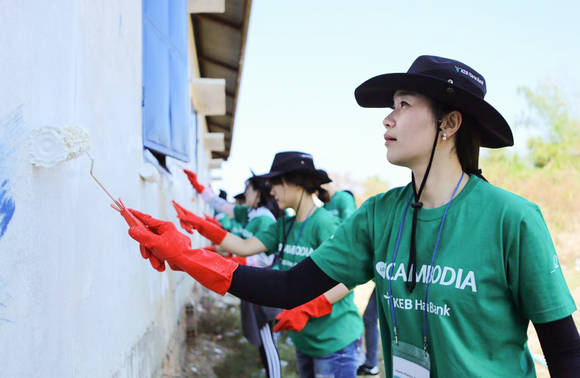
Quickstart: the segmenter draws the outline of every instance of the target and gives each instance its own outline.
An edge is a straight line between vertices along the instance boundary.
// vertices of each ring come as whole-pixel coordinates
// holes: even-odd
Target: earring
[[[443,141],[446,141],[447,140],[447,136],[446,133],[443,133],[442,138]]]

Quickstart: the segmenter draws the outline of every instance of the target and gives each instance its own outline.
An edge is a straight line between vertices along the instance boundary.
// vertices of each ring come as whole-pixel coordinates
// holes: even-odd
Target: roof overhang
[[[208,132],[224,133],[225,148],[223,152],[212,151],[212,158],[228,159],[231,148],[235,115],[242,70],[252,0],[225,0],[225,13],[192,13],[191,17],[200,75],[203,78],[225,78],[225,88],[226,110],[224,115],[206,116]]]

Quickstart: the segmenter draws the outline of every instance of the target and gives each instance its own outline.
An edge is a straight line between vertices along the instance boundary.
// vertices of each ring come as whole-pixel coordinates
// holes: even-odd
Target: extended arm
[[[567,317],[556,321],[539,324],[534,324],[548,367],[551,376],[560,378],[577,377],[580,370],[580,337],[572,316]]]
[[[287,309],[294,308],[315,298],[335,287],[339,284],[323,272],[310,258],[307,258],[290,270],[286,271],[240,266],[234,271],[232,282],[228,291],[238,297],[257,304]]]
[[[337,302],[343,298],[350,292],[347,287],[343,284],[340,283],[331,289],[324,293],[324,295],[328,301],[329,303],[333,304]]]
[[[236,255],[241,256],[249,256],[257,254],[262,252],[266,252],[268,250],[261,241],[255,237],[252,237],[248,239],[243,239],[231,233],[227,233],[227,234],[220,244],[218,246],[218,251],[223,252],[230,252]]]
[[[227,291],[241,298],[257,304],[288,309],[298,306],[319,296],[339,284],[328,276],[315,264],[311,258],[307,258],[288,271],[281,271],[240,265],[217,254],[203,249],[190,249],[191,242],[188,237],[180,233],[171,222],[162,221],[132,209],[128,210],[143,223],[132,225],[128,233],[142,246],[159,258],[168,261],[189,274],[206,287],[222,295]]]
[[[230,203],[216,195],[210,187],[207,187],[199,183],[196,173],[190,170],[184,169],[184,173],[187,175],[188,179],[197,193],[201,195],[202,199],[215,210],[219,212],[225,213],[231,219],[234,215],[234,210],[235,204]]]

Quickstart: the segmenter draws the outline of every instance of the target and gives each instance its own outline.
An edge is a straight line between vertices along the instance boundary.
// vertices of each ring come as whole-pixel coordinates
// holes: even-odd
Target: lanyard
[[[306,223],[309,219],[317,205],[313,204],[306,216],[300,227],[297,238],[295,244],[295,245],[299,245]]]
[[[270,266],[272,267],[276,265],[282,258],[284,253],[284,249],[286,245],[288,237],[295,223],[296,215],[291,221],[290,225],[286,233],[285,227],[284,218],[282,218],[283,243],[276,255],[273,262]],[[301,223],[297,238],[295,245],[299,245],[298,244],[302,236],[305,224],[312,214],[317,205],[313,204],[306,216],[303,222]]]
[[[450,200],[446,205],[445,210],[440,225],[431,261],[427,271],[427,282],[425,292],[424,309],[423,313],[424,327],[423,326],[424,336],[423,341],[424,350],[427,351],[427,319],[426,315],[427,311],[427,307],[428,291],[432,276],[432,269],[435,259],[444,223],[450,204],[455,196],[464,176],[464,171],[462,174],[451,196]],[[411,194],[404,209],[402,220],[400,225],[393,257],[391,267],[394,269],[396,257],[397,256],[402,232],[408,208],[413,197]],[[394,303],[392,295],[392,281],[389,277],[389,291],[388,295],[392,318],[395,342],[398,343],[398,333],[394,308]],[[417,267],[415,267],[412,274],[416,274]],[[385,272],[386,277],[388,273],[388,268]]]

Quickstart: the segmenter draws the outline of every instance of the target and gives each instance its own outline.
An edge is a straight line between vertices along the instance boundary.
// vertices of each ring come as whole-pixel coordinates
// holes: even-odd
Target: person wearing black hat
[[[269,173],[256,177],[268,180],[271,186],[271,193],[281,209],[293,209],[297,216],[284,216],[266,230],[256,233],[255,237],[244,240],[230,233],[215,241],[219,250],[225,250],[241,256],[247,256],[263,251],[276,256],[275,269],[288,270],[307,257],[325,240],[330,237],[339,224],[338,219],[316,203],[315,194],[320,188],[321,184],[331,182],[325,171],[316,169],[311,155],[301,152],[289,151],[276,154]],[[326,293],[319,296],[305,305],[283,312],[277,316],[278,323],[274,330],[288,330],[295,346],[300,377],[308,377],[325,373],[346,376],[355,376],[357,366],[357,347],[356,343],[362,332],[362,321],[353,300],[353,294],[343,285],[337,285]],[[211,234],[199,229],[202,235],[211,238]],[[181,222],[189,222],[186,218],[180,217]]]
[[[308,300],[340,282],[351,288],[370,279],[375,279],[384,358],[389,376],[439,377],[460,376],[535,376],[534,362],[527,346],[527,331],[530,321],[534,325],[552,377],[576,377],[580,368],[580,338],[571,315],[576,308],[562,273],[551,238],[538,206],[516,195],[491,185],[483,177],[478,165],[479,147],[498,148],[513,145],[513,138],[509,126],[500,113],[484,100],[486,82],[482,75],[462,62],[435,56],[419,56],[406,73],[385,74],[369,79],[355,90],[355,99],[362,107],[392,107],[393,111],[383,120],[388,161],[411,169],[411,184],[370,198],[324,243],[309,257],[287,272],[258,270],[231,265],[221,274],[220,289],[255,302],[289,308]],[[150,233],[143,227],[133,226],[129,233],[161,258],[184,255],[174,231]],[[210,286],[208,279],[197,269],[189,269],[190,275]],[[276,290],[255,290],[266,279]],[[196,251],[196,263],[205,266],[204,253]]]

